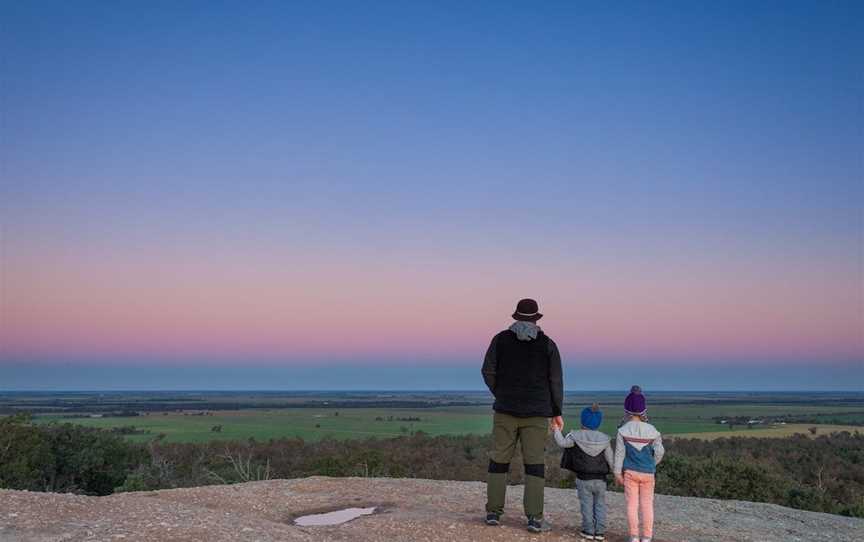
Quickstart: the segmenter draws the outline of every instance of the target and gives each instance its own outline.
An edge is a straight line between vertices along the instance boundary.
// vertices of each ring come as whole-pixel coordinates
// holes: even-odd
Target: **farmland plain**
[[[301,438],[310,442],[322,439],[388,438],[421,432],[432,435],[488,434],[491,430],[491,397],[484,392],[236,392],[124,392],[102,393],[75,392],[62,394],[40,393],[0,393],[0,413],[29,412],[38,423],[67,422],[119,431],[132,441],[145,441],[158,438],[170,442],[203,442],[213,440],[266,440],[274,438]],[[786,436],[797,433],[810,434],[810,427],[821,427],[815,434],[844,430],[864,430],[864,394],[849,394],[664,392],[649,396],[651,421],[665,434],[702,438],[717,438],[723,436]],[[621,394],[610,392],[567,392],[564,414],[567,429],[578,428],[579,410],[596,400],[606,412],[601,430],[612,434],[621,418]]]

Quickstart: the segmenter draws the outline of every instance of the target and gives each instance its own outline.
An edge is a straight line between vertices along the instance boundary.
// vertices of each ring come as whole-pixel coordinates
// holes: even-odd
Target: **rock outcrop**
[[[521,508],[522,486],[514,486],[508,489],[507,512],[500,527],[486,527],[482,522],[485,487],[484,483],[407,479],[315,478],[269,481],[95,497],[0,490],[0,542],[106,541],[177,542],[376,541],[428,541],[447,540],[494,541],[515,540],[572,541],[579,524],[578,504],[574,490],[546,489],[546,512],[555,529],[550,533],[535,536],[524,530]],[[864,520],[795,510],[769,504],[664,496],[656,498],[656,542],[715,541],[789,542],[794,541],[856,541],[864,539]],[[353,507],[376,507],[376,512],[336,526],[301,527],[294,524],[295,517]],[[626,540],[623,494],[609,493],[610,523],[608,541],[617,542]]]

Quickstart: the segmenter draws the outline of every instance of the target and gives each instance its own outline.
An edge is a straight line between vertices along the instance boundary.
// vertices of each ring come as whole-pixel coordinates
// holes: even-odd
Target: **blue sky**
[[[742,366],[757,367],[754,387],[864,387],[853,375],[864,366],[864,281],[862,277],[864,6],[861,2],[572,2],[324,3],[253,2],[6,2],[0,5],[2,127],[0,191],[3,261],[0,387],[59,386],[111,366],[101,386],[132,387],[146,373],[155,386],[172,386],[173,374],[195,374],[199,389],[234,382],[230,369],[266,357],[239,385],[255,387],[284,361],[279,384],[327,388],[333,364],[352,368],[350,386],[376,387],[396,363],[409,368],[386,387],[411,386],[413,369],[441,387],[476,389],[474,366],[518,297],[535,296],[549,309],[544,324],[559,343],[572,375],[608,363],[583,389],[613,388],[618,375],[654,363],[646,377],[693,389],[701,378],[725,387]]]

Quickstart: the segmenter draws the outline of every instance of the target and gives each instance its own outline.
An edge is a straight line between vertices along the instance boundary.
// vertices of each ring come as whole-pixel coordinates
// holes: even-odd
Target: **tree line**
[[[465,435],[432,437],[421,432],[390,439],[341,440],[327,439],[311,442],[299,438],[191,443],[168,443],[158,438],[147,443],[132,443],[113,432],[64,423],[34,425],[25,414],[0,419],[0,487],[6,488],[102,495],[118,491],[139,491],[280,478],[299,478],[313,475],[418,478],[453,480],[485,480],[490,436]],[[780,439],[734,437],[705,441],[694,439],[670,439],[666,444],[668,452],[657,473],[657,493],[774,503],[795,508],[864,518],[864,433],[837,433],[810,438],[801,435]],[[550,440],[546,455],[547,486],[574,487],[573,474],[559,468],[561,452]],[[521,458],[517,454],[511,466],[511,483],[522,483]]]

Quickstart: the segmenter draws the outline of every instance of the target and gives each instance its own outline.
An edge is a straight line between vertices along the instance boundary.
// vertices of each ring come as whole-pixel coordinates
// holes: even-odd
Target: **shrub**
[[[74,492],[92,495],[106,495],[112,493],[116,487],[123,484],[129,472],[146,459],[148,453],[140,446],[127,442],[121,437],[110,432],[69,424],[53,424],[38,426],[31,424],[28,417],[19,415],[0,420],[0,485],[10,488],[62,492]]]

